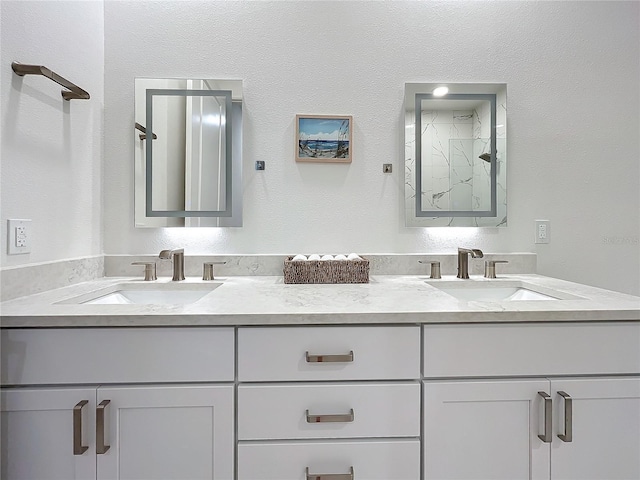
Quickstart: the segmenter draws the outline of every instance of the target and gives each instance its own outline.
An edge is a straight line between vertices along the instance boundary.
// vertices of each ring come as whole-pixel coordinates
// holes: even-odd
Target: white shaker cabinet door
[[[538,392],[549,394],[549,380],[531,380],[443,381],[425,381],[424,386],[424,445],[424,480],[490,480],[549,479],[550,446],[538,437],[546,433],[545,440],[549,441],[552,433],[549,428],[545,431],[545,400]],[[546,418],[550,420],[551,409],[547,400]]]
[[[204,386],[191,386],[108,387],[98,389],[96,438],[98,480],[232,480],[234,461],[234,401],[233,386]],[[104,407],[104,433],[100,427],[100,406]],[[100,443],[110,446],[104,454]]]
[[[4,390],[0,393],[1,402],[1,479],[6,480],[94,480],[96,476],[93,412],[95,408],[96,388],[32,388],[34,389]]]
[[[636,480],[640,478],[640,377],[626,378],[562,379],[552,380],[553,401],[555,406],[554,433],[551,457],[551,475],[553,480],[622,480]]]

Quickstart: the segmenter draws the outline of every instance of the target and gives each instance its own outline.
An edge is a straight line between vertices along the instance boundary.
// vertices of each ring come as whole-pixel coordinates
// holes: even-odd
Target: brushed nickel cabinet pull
[[[544,433],[538,436],[542,442],[547,443],[551,443],[552,439],[552,400],[550,396],[545,392],[539,390],[538,395],[544,399]]]
[[[305,354],[305,358],[307,363],[323,363],[327,362],[342,363],[348,363],[354,361],[354,355],[353,351],[350,351],[349,354],[325,355],[319,355],[311,354],[307,351]]]
[[[572,443],[572,399],[566,392],[562,391],[558,391],[557,393],[564,398],[564,434],[558,434],[558,437],[563,441],[568,443]]]
[[[346,474],[314,474],[309,472],[309,468],[306,466],[306,480],[354,480],[354,469],[352,465],[350,468],[350,472]]]
[[[83,400],[74,406],[73,411],[73,455],[82,455],[87,449],[88,451],[88,446],[82,446],[82,410],[85,405],[88,404],[88,400]]]
[[[96,410],[96,454],[105,454],[109,449],[111,445],[105,445],[105,408],[110,402],[110,400],[103,400],[98,406]]]
[[[314,415],[310,414],[308,408],[305,413],[306,415],[306,423],[349,423],[354,421],[354,410],[350,408],[350,413],[346,414],[338,414],[318,415]]]

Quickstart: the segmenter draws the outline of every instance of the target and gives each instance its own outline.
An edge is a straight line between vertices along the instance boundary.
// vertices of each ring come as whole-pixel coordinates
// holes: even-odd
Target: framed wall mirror
[[[506,226],[507,215],[506,208],[506,84],[455,84],[405,83],[405,217],[407,226],[458,226],[491,227]]]
[[[134,159],[135,163],[135,227],[236,227],[242,225],[242,80],[186,79],[161,79],[135,78],[135,93]]]

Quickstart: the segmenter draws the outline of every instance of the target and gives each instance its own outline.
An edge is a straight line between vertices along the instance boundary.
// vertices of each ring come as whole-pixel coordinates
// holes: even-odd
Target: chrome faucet
[[[469,279],[468,268],[468,259],[469,253],[472,258],[483,258],[483,252],[478,249],[472,249],[458,248],[458,271],[457,278],[464,279]]]
[[[173,264],[173,276],[172,281],[178,281],[185,280],[184,271],[184,249],[175,249],[173,250],[162,250],[159,255],[159,259],[168,259],[172,260]]]

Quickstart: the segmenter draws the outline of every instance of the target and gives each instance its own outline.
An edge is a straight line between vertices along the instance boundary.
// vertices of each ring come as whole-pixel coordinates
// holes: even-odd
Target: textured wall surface
[[[640,294],[639,200],[639,3],[635,2],[313,2],[105,2],[105,133],[105,252],[110,253],[152,253],[168,246],[184,246],[189,253],[331,253],[349,251],[389,253],[448,252],[465,244],[493,252],[538,252],[539,273]],[[131,125],[135,76],[166,77],[242,78],[244,82],[244,226],[238,229],[142,230],[133,228],[132,158],[134,134]],[[403,215],[402,122],[403,84],[410,81],[504,82],[508,84],[509,129],[508,192],[509,227],[502,229],[441,229],[405,228]],[[349,165],[295,164],[294,156],[295,113],[352,114],[354,119],[354,162]],[[549,245],[534,245],[534,219],[551,220],[552,239]],[[382,175],[382,163],[394,163],[394,174]],[[266,161],[264,173],[253,170],[255,160]]]
[[[105,254],[150,254],[171,246],[184,246],[188,254],[260,253],[271,254],[359,252],[386,253],[452,252],[460,244],[491,252],[537,252],[539,273],[640,295],[640,91],[639,2],[138,2],[104,2],[104,189],[102,209],[99,204],[99,125],[102,3],[74,2],[83,14],[56,18],[68,2],[2,2],[2,221],[9,217],[32,218],[39,231],[30,262],[84,255],[98,250],[100,210],[103,215]],[[201,229],[135,229],[133,219],[133,105],[134,77],[238,78],[244,80],[244,226],[240,228]],[[508,202],[509,226],[503,229],[454,229],[410,228],[404,227],[402,106],[404,82],[507,82],[508,86],[509,130]],[[354,119],[354,162],[348,165],[297,164],[294,160],[294,114],[351,114]],[[16,54],[23,61],[51,63],[93,94],[96,103],[59,105],[55,84],[34,88],[23,79],[22,93],[8,66]],[[551,220],[551,244],[533,245],[534,219]],[[30,16],[42,24],[38,29],[23,28]],[[394,174],[382,175],[382,163],[394,163]],[[267,162],[263,173],[253,170],[255,160]]]
[[[0,2],[1,26],[0,104],[1,108],[1,262],[3,266],[28,264],[102,254],[101,168],[102,164],[104,69],[103,2],[56,2],[4,1]],[[92,99],[64,101],[61,95],[61,87],[45,77],[30,75],[21,77],[14,74],[10,66],[13,61],[27,64],[44,65],[90,93]],[[9,218],[32,219],[31,254],[7,256],[7,222]]]

